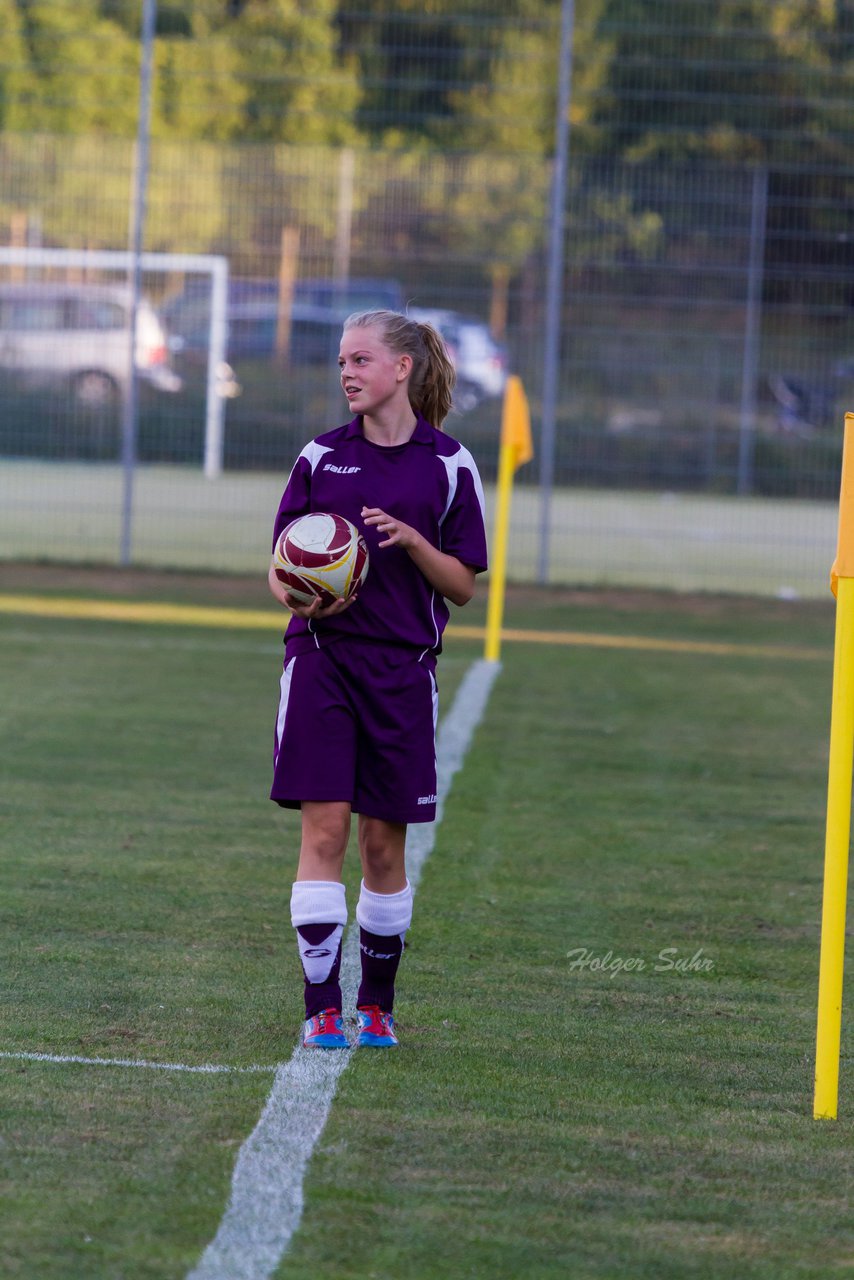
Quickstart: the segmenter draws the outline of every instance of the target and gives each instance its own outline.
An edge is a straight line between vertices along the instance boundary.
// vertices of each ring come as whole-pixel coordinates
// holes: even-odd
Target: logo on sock
[[[360,948],[361,952],[374,959],[383,960],[390,960],[399,956],[399,951],[395,951],[391,953],[385,953],[374,950],[360,942]]]
[[[324,925],[312,924],[297,927],[297,937],[300,957],[307,982],[314,984],[326,982],[337,964],[340,955],[343,924]]]

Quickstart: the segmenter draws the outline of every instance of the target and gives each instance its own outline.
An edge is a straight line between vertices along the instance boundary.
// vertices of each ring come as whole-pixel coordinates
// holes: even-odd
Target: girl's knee
[[[405,840],[406,828],[404,824],[389,823],[374,819],[364,819],[360,822],[359,835],[360,850],[363,868],[367,879],[386,881],[390,875],[400,877],[403,873],[405,857]]]
[[[350,811],[348,805],[311,803],[302,805],[302,816],[301,864],[310,862],[315,868],[327,866],[330,872],[339,871],[344,858],[349,837],[350,821]],[[330,874],[329,878],[338,878]]]

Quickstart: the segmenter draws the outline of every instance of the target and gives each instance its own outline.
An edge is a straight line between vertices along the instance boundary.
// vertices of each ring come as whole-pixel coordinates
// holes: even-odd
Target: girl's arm
[[[361,514],[365,524],[375,526],[379,532],[386,534],[385,540],[379,543],[380,548],[397,545],[406,550],[410,557],[434,588],[455,605],[464,605],[473,597],[476,572],[457,558],[441,551],[430,543],[414,528],[390,516],[378,508],[363,508]]]

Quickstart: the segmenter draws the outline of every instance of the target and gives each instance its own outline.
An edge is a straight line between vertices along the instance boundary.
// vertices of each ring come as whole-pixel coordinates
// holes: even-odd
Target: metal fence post
[[[745,324],[741,386],[737,475],[737,493],[748,494],[752,492],[753,480],[761,330],[762,299],[768,192],[768,169],[758,166],[753,173]]]
[[[138,427],[138,383],[136,363],[137,328],[140,291],[141,257],[144,229],[150,134],[151,90],[154,39],[157,9],[156,0],[143,0],[141,65],[136,153],[130,215],[129,244],[131,259],[128,273],[131,292],[129,351],[129,373],[126,393],[123,399],[122,428],[122,461],[123,487],[120,556],[121,566],[130,564],[132,556],[132,533],[133,495]]]
[[[562,0],[555,152],[551,189],[550,229],[546,295],[541,433],[540,442],[540,525],[537,578],[544,585],[548,580],[552,490],[554,482],[556,407],[558,382],[563,294],[565,219],[569,141],[569,112],[571,93],[574,24],[574,0]]]

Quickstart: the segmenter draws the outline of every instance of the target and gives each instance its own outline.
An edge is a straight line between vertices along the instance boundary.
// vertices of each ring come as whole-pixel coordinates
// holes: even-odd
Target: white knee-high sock
[[[347,920],[346,898],[344,885],[338,882],[318,881],[297,881],[292,885],[291,906],[291,921],[297,932],[298,947],[304,975],[306,1018],[311,1017],[325,1008],[341,1009],[341,991],[339,978],[343,930]]]
[[[356,914],[360,929],[360,950],[362,977],[357,998],[358,1006],[377,1005],[387,1013],[393,1009],[395,979],[404,945],[405,936],[412,919],[413,897],[411,885],[407,879],[405,889],[392,894],[380,894],[367,889],[362,880]]]

